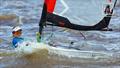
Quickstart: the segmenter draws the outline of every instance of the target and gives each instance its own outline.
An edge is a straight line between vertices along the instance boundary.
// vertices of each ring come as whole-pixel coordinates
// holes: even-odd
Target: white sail
[[[116,0],[74,0],[76,1],[70,0],[57,0],[56,8],[55,9],[55,13],[60,14],[62,14],[62,16],[67,17],[68,17],[71,22],[72,23],[80,25],[88,25],[86,26],[90,25],[94,25],[101,21],[106,15],[104,12],[107,5],[110,5],[111,10],[112,9],[114,5],[115,1]]]

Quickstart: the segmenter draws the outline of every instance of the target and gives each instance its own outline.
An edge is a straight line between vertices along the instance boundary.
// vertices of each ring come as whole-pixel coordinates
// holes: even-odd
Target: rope
[[[53,31],[54,28],[52,24],[52,31],[50,35],[51,36],[47,36],[49,37],[44,41],[50,40],[54,35],[54,29]]]
[[[87,39],[83,33],[81,31],[80,33],[84,38],[86,41]]]

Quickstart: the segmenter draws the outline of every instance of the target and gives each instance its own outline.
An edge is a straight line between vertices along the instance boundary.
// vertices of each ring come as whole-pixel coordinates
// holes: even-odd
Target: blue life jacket
[[[23,41],[24,39],[20,37],[14,37],[12,41],[13,47],[15,48],[19,45],[15,45]]]

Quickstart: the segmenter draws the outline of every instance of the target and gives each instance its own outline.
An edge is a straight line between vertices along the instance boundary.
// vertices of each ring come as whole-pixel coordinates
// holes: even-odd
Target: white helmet
[[[17,26],[15,28],[14,26],[12,30],[13,32],[16,31],[22,30],[21,27]]]

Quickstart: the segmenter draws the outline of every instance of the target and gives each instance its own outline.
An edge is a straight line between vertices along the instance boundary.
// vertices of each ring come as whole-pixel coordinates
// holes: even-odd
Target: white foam
[[[15,50],[17,53],[22,55],[27,54],[31,54],[37,51],[48,47],[46,47],[47,45],[48,44],[34,42],[28,41],[24,41],[26,42],[19,43],[17,48]]]
[[[1,60],[3,57],[0,57]]]

